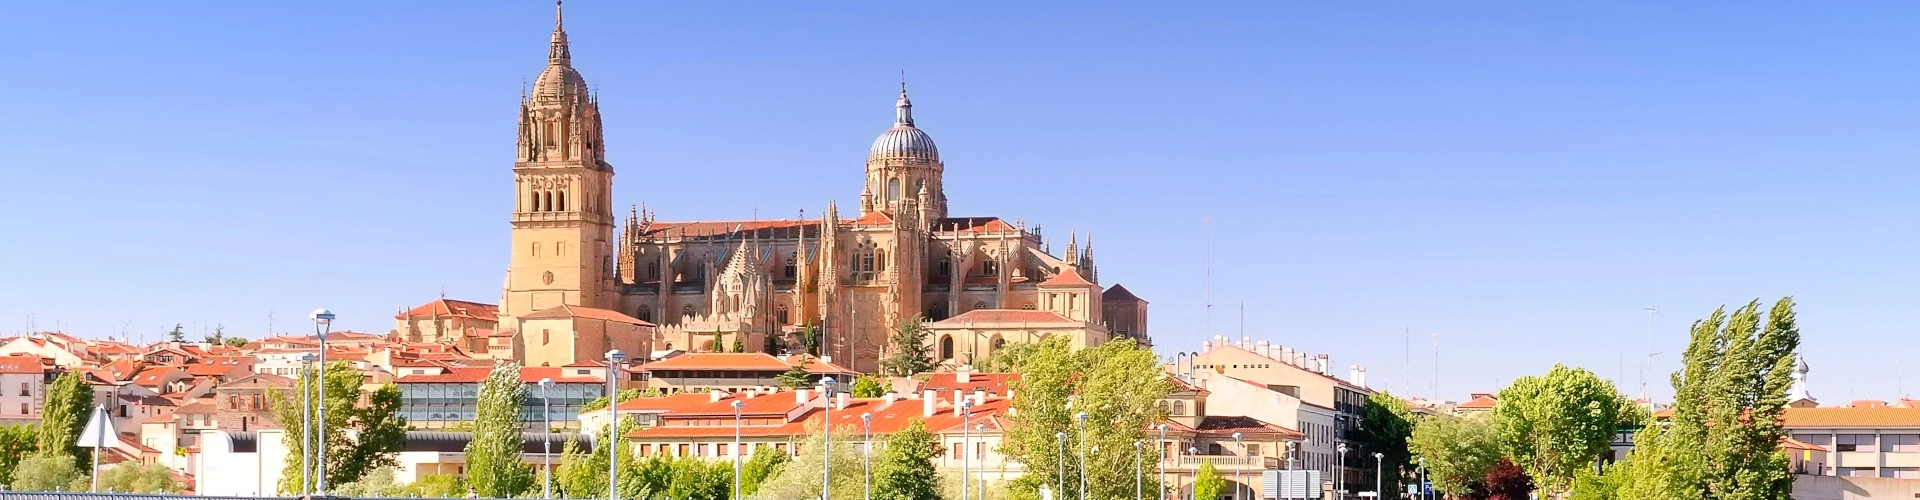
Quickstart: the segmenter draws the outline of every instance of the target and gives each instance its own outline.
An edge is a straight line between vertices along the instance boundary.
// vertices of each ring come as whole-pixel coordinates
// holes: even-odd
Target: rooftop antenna
[[[1245,302],[1243,299],[1240,304],[1239,313],[1239,335],[1244,338],[1245,336]]]
[[[1410,331],[1410,327],[1406,327],[1403,333],[1403,375],[1404,379],[1403,384],[1403,390],[1405,390],[1408,397],[1412,397],[1411,380]]]
[[[1654,305],[1642,309],[1647,312],[1647,317],[1645,334],[1647,346],[1646,351],[1646,360],[1642,368],[1640,376],[1640,398],[1651,403],[1650,397],[1648,394],[1648,375],[1651,370],[1652,357],[1658,354],[1652,351],[1652,343],[1651,322],[1653,318],[1658,312],[1660,306]]]
[[[1441,401],[1439,394],[1440,355],[1439,350],[1439,335],[1436,331],[1432,336],[1434,351],[1434,374],[1432,382],[1434,398],[1436,402]]]

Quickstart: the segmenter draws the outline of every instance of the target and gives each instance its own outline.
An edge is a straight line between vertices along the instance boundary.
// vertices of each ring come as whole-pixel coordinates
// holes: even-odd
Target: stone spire
[[[899,126],[912,127],[914,124],[911,113],[912,105],[908,97],[904,75],[901,84],[901,92],[896,104],[896,121],[895,126]]]
[[[567,36],[564,30],[561,0],[556,0],[556,25],[551,38],[549,60],[552,65],[570,66],[570,54]]]
[[[1810,394],[1807,385],[1808,366],[1803,357],[1796,354],[1794,367],[1790,375],[1791,383],[1788,399],[1789,403],[1802,400],[1817,401]]]

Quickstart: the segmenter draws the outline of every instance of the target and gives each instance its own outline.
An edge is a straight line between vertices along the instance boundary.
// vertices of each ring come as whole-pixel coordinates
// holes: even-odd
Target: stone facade
[[[702,352],[729,350],[737,344],[751,351],[800,351],[802,330],[820,331],[822,356],[860,372],[876,372],[893,329],[916,318],[934,324],[976,310],[1049,311],[1061,318],[1044,333],[1072,335],[1076,345],[1095,345],[1108,339],[1107,313],[1122,312],[1128,337],[1145,340],[1145,302],[1129,294],[1119,309],[1104,307],[1090,238],[1070,237],[1063,254],[1055,254],[1037,226],[999,217],[950,217],[943,179],[946,169],[930,136],[917,127],[904,83],[895,107],[896,121],[872,145],[864,169],[864,185],[854,217],[845,219],[833,200],[815,218],[679,222],[658,220],[651,209],[631,208],[618,232],[610,207],[613,167],[606,162],[597,97],[573,67],[566,34],[558,23],[550,41],[548,65],[520,105],[510,262],[499,307],[500,329],[516,328],[515,318],[561,305],[609,310],[640,320],[651,332],[650,349]],[[1070,274],[1072,291],[1050,290],[1043,284]],[[969,324],[969,328],[1020,329],[1024,326]],[[535,348],[521,329],[517,342],[531,353]],[[578,353],[541,357],[553,362]]]

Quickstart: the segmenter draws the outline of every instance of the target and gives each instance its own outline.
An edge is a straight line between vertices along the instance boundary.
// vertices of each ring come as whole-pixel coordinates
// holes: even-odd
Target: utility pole
[[[1653,337],[1651,331],[1651,321],[1658,312],[1659,308],[1656,304],[1642,309],[1647,312],[1645,336],[1647,345],[1646,352],[1646,360],[1642,367],[1640,385],[1640,398],[1646,401],[1651,407],[1651,401],[1648,391],[1648,375],[1652,370],[1651,363],[1655,354],[1652,350]]]
[[[1204,292],[1205,319],[1204,324],[1205,336],[1208,341],[1212,341],[1211,324],[1211,309],[1212,305],[1211,298],[1211,226],[1212,218],[1208,216],[1203,219],[1204,227],[1203,229],[1205,274],[1204,279]]]

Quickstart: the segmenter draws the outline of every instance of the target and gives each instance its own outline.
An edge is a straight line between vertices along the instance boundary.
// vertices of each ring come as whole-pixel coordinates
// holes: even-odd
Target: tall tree
[[[830,459],[823,451],[823,434],[816,428],[805,437],[797,455],[773,476],[762,482],[754,496],[755,500],[801,500],[820,499],[823,467],[830,460],[832,466],[830,470],[831,495],[829,500],[860,500],[863,495],[864,475],[863,460],[853,439],[859,432],[858,427],[845,426],[834,429]]]
[[[746,497],[751,497],[757,493],[761,484],[778,473],[792,459],[788,454],[776,451],[771,447],[762,444],[756,446],[750,458],[742,465],[741,494]]]
[[[1498,394],[1499,403],[1491,414],[1504,453],[1525,470],[1542,490],[1553,493],[1564,492],[1578,472],[1593,467],[1600,456],[1607,451],[1621,421],[1622,397],[1613,383],[1585,370],[1556,364],[1545,376],[1528,376],[1517,379]]]
[[[1203,463],[1201,467],[1195,472],[1193,500],[1218,500],[1226,490],[1226,481],[1221,478],[1210,460]]]
[[[1683,353],[1683,369],[1671,378],[1676,392],[1672,416],[1664,429],[1646,428],[1637,437],[1636,449],[1621,466],[1620,493],[1659,499],[1684,497],[1717,500],[1787,499],[1791,488],[1789,462],[1777,446],[1786,433],[1781,424],[1791,380],[1790,375],[1800,338],[1791,297],[1780,299],[1762,316],[1760,302],[1755,300],[1727,315],[1722,307],[1691,327],[1688,349]]]
[[[78,463],[87,461],[90,457],[88,450],[77,445],[81,435],[94,409],[94,394],[91,388],[82,381],[79,373],[69,372],[58,376],[47,389],[37,448],[43,454],[66,453]]]
[[[804,366],[791,366],[789,370],[780,374],[775,377],[775,383],[783,388],[794,389],[803,388],[812,385],[811,374],[804,369]]]
[[[918,315],[902,321],[895,329],[889,340],[890,354],[882,360],[882,370],[884,374],[894,376],[905,376],[933,371],[936,366],[932,358],[931,347],[927,339],[928,335],[924,328],[924,319]]]
[[[468,481],[480,495],[495,498],[507,498],[516,496],[530,490],[534,484],[534,473],[522,460],[523,441],[521,412],[527,393],[526,386],[519,379],[519,364],[511,362],[503,362],[495,365],[487,378],[481,385],[476,402],[475,428],[465,451]]]
[[[306,439],[302,425],[302,402],[318,395],[316,389],[324,383],[327,398],[314,402],[316,409],[324,407],[325,442],[316,445],[318,456],[326,456],[326,478],[330,486],[355,482],[372,469],[395,464],[394,456],[404,444],[405,419],[398,412],[399,390],[395,384],[385,384],[369,396],[370,405],[359,406],[363,374],[349,363],[337,362],[301,375],[288,390],[269,390],[270,407],[276,420],[284,423],[282,443],[287,452],[277,490],[284,494],[294,494],[300,490],[301,459]],[[302,398],[303,390],[310,398]]]
[[[1533,483],[1524,471],[1507,459],[1503,457],[1498,459],[1493,467],[1489,470],[1484,479],[1478,482],[1469,496],[1476,499],[1491,500],[1529,500],[1533,491]]]
[[[213,332],[207,335],[204,342],[216,346],[225,345],[227,337],[224,334],[224,326],[217,324]]]
[[[1408,446],[1415,455],[1423,459],[1435,488],[1451,496],[1468,494],[1475,484],[1481,482],[1502,460],[1500,445],[1491,425],[1482,418],[1447,416],[1433,416],[1418,420]]]
[[[911,421],[906,429],[889,436],[875,468],[874,497],[881,500],[939,500],[940,496],[937,487],[940,478],[933,461],[941,456],[942,446],[937,438],[926,429],[923,421],[917,418]]]
[[[1064,336],[1052,336],[1042,340],[1017,369],[1023,378],[1012,384],[1017,391],[1007,418],[1013,423],[1000,450],[1005,456],[1024,465],[1027,472],[1011,485],[1015,494],[1027,494],[1064,478],[1077,485],[1082,473],[1080,456],[1085,456],[1084,473],[1090,498],[1115,498],[1133,495],[1136,480],[1154,484],[1158,476],[1148,473],[1136,476],[1133,454],[1115,451],[1132,449],[1134,442],[1147,439],[1147,429],[1165,417],[1157,403],[1173,389],[1154,354],[1124,338],[1075,352]],[[1065,433],[1068,438],[1065,461],[1061,459],[1056,433]],[[1159,460],[1159,448],[1145,450],[1144,460],[1150,463]],[[1080,490],[1076,487],[1064,493],[1063,498],[1077,498]],[[1083,424],[1075,418],[1082,411],[1089,416]]]
[[[1415,423],[1407,402],[1385,391],[1369,394],[1361,410],[1360,425],[1357,432],[1361,456],[1367,458],[1376,453],[1383,455],[1376,463],[1385,470],[1376,476],[1385,491],[1403,491],[1402,480],[1412,460],[1408,442],[1414,430]]]
[[[865,375],[859,375],[853,382],[850,391],[853,397],[860,398],[878,398],[890,391],[886,384],[882,382],[877,378]]]
[[[171,342],[185,342],[185,334],[183,330],[182,324],[177,323],[175,327],[168,333],[168,337]]]
[[[90,487],[88,475],[79,469],[73,456],[61,453],[44,453],[19,459],[9,485],[10,489],[18,491],[85,491]]]
[[[172,475],[172,471],[165,466],[157,463],[143,463],[136,461],[125,461],[105,468],[101,471],[99,483],[101,491],[113,491],[123,493],[179,493],[183,487]]]

